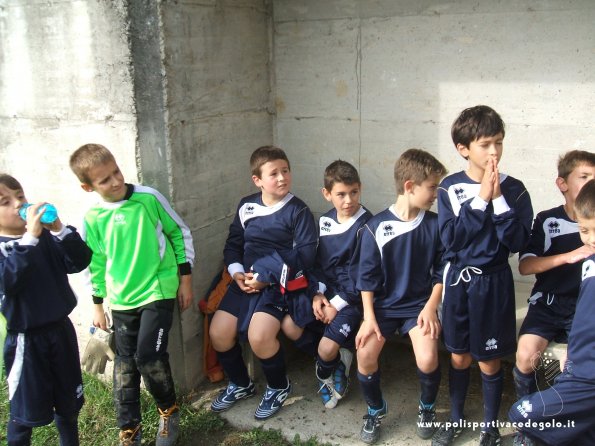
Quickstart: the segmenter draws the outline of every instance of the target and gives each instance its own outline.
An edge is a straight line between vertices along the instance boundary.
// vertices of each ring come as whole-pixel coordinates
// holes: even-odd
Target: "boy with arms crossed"
[[[516,329],[514,283],[508,260],[510,254],[521,250],[528,243],[533,215],[529,194],[520,181],[499,172],[498,164],[502,155],[502,143],[505,133],[504,124],[500,116],[490,107],[480,105],[463,110],[453,124],[451,130],[453,142],[459,154],[468,160],[468,168],[445,178],[440,186],[438,194],[438,215],[441,238],[445,246],[445,258],[449,263],[445,269],[442,323],[445,347],[451,354],[449,381],[451,412],[449,423],[444,423],[434,435],[432,441],[433,446],[449,446],[462,431],[464,419],[463,409],[469,383],[471,360],[478,360],[481,372],[484,407],[484,423],[480,437],[480,446],[499,445],[500,441],[497,419],[502,394],[503,378],[501,358],[516,351]]]
[[[0,310],[6,319],[8,332],[3,348],[8,382],[10,409],[6,438],[8,446],[25,446],[30,444],[33,427],[50,424],[54,420],[59,434],[61,446],[79,446],[77,419],[84,400],[76,332],[68,316],[78,303],[68,281],[67,274],[80,272],[87,267],[91,259],[91,252],[73,227],[63,225],[59,218],[49,224],[40,223],[44,210],[39,211],[43,203],[32,205],[27,209],[25,222],[19,215],[19,210],[27,201],[22,187],[18,181],[10,175],[0,173]]]
[[[536,274],[536,280],[529,301],[528,311],[520,330],[516,358],[516,365],[513,371],[516,392],[518,399],[537,391],[535,371],[541,355],[551,341],[566,342],[573,321],[581,278],[581,261],[595,252],[582,242],[578,230],[574,209],[575,200],[583,185],[595,177],[595,154],[585,151],[573,150],[561,156],[558,162],[558,176],[556,184],[564,196],[566,204],[538,213],[534,221],[529,244],[520,254],[519,270],[523,275]],[[532,446],[532,441],[520,432],[515,435],[514,444],[518,446]]]
[[[70,156],[70,166],[86,192],[97,192],[103,200],[87,211],[84,220],[85,240],[94,253],[89,267],[95,307],[93,325],[104,330],[107,326],[102,300],[109,299],[112,315],[116,346],[116,355],[114,363],[114,395],[121,446],[141,445],[140,376],[156,402],[160,416],[156,446],[169,446],[174,444],[178,436],[180,418],[167,350],[168,340],[176,298],[181,312],[189,307],[192,300],[192,284],[191,269],[194,259],[194,250],[190,230],[159,192],[147,186],[127,184],[111,152],[100,144],[85,144]]]
[[[291,385],[287,377],[283,350],[276,336],[281,328],[299,345],[304,325],[314,319],[310,302],[304,293],[300,299],[291,292],[307,286],[305,273],[314,266],[317,239],[314,218],[305,203],[290,193],[292,175],[285,151],[273,146],[263,146],[254,151],[250,160],[253,182],[261,191],[242,199],[230,228],[224,251],[224,261],[233,280],[210,324],[210,337],[219,360],[229,380],[229,384],[212,402],[211,409],[216,412],[227,410],[239,400],[254,395],[255,390],[244,363],[238,336],[245,341],[247,335],[253,352],[259,358],[268,385],[254,416],[259,420],[267,419],[279,411],[291,391]]]
[[[346,394],[349,385],[348,376],[353,354],[349,349],[353,348],[355,335],[361,321],[361,312],[359,308],[359,298],[352,275],[355,249],[361,228],[372,214],[360,204],[361,184],[359,175],[355,167],[346,161],[338,160],[330,164],[325,170],[322,193],[325,199],[333,204],[333,208],[319,218],[319,238],[316,269],[313,275],[315,280],[322,284],[323,291],[316,288],[312,306],[316,319],[325,324],[324,334],[318,345],[316,368],[316,376],[319,382],[319,392],[326,408],[334,408],[339,400]]]
[[[511,421],[515,423],[519,430],[536,445],[540,442],[550,445],[563,446],[571,444],[578,445],[595,445],[595,419],[593,415],[595,408],[595,348],[595,332],[592,327],[595,316],[595,254],[591,254],[582,264],[582,279],[574,317],[568,338],[567,358],[565,364],[560,364],[563,370],[552,387],[523,397],[512,406],[508,414]],[[595,252],[595,180],[591,180],[583,186],[574,203],[574,214],[578,223],[580,238],[586,246]]]
[[[368,408],[360,435],[362,441],[370,444],[378,441],[380,421],[387,413],[387,403],[382,397],[378,359],[388,337],[396,332],[402,335],[409,334],[413,347],[421,389],[417,434],[423,439],[429,438],[434,430],[432,426],[435,416],[434,406],[439,388],[441,374],[438,355],[438,341],[440,330],[437,310],[442,292],[443,250],[439,236],[437,215],[429,210],[436,199],[438,184],[447,171],[442,164],[430,154],[422,150],[410,149],[403,153],[395,165],[394,174],[397,191],[396,203],[370,219],[364,227],[358,247],[359,259],[356,286],[360,291],[363,304],[363,321],[355,340],[357,352],[358,378]]]

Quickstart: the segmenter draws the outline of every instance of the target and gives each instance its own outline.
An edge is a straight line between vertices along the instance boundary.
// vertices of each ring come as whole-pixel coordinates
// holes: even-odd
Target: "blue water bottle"
[[[48,203],[40,207],[39,211],[46,209],[42,216],[40,221],[44,224],[52,224],[56,220],[58,216],[56,207],[53,205]],[[27,215],[27,208],[31,206],[31,203],[24,203],[19,210],[19,213],[22,219],[26,221]]]

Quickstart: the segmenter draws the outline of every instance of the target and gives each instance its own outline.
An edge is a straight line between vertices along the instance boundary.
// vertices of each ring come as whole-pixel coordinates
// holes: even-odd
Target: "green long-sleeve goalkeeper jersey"
[[[159,192],[149,187],[136,185],[128,185],[128,191],[124,199],[117,202],[101,202],[95,205],[86,213],[82,235],[93,252],[91,263],[89,267],[94,297],[109,298],[111,308],[115,310],[129,310],[158,300],[175,298],[179,284],[178,268],[182,274],[189,273],[194,260],[194,251],[190,230]]]

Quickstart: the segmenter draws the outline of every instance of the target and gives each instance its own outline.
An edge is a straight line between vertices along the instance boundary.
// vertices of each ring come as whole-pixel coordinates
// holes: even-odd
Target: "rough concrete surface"
[[[255,379],[257,396],[240,402],[222,415],[234,427],[250,429],[257,427],[280,430],[290,441],[298,434],[303,441],[315,436],[320,443],[345,446],[365,444],[358,439],[366,408],[356,377],[356,365],[354,360],[351,370],[351,387],[346,397],[333,409],[325,409],[317,393],[317,386],[314,375],[314,361],[299,352],[290,352],[288,371],[294,389],[280,413],[265,422],[256,421],[253,415],[266,385],[261,373],[257,369]],[[377,445],[397,445],[410,446],[431,443],[417,437],[415,433],[419,388],[412,349],[408,343],[391,340],[386,345],[381,358],[381,375],[383,394],[388,404],[389,412],[381,425],[381,438]],[[472,369],[472,378],[465,410],[469,421],[481,422],[483,413],[479,370],[475,364]],[[448,354],[441,352],[442,381],[437,404],[439,421],[445,420],[448,416]],[[505,422],[507,412],[514,401],[510,362],[505,364],[505,389],[499,418]],[[465,432],[457,441],[457,445],[478,444],[479,431]],[[207,392],[203,397],[206,405],[210,400],[225,384],[206,384]],[[512,428],[501,429],[503,445],[512,444]]]

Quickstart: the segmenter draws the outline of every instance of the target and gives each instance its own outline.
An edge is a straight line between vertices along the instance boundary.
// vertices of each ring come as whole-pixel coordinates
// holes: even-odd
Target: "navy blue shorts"
[[[349,305],[338,312],[335,318],[328,324],[325,327],[323,336],[330,339],[338,344],[342,347],[353,348],[354,346],[355,337],[359,328],[362,318],[360,310],[356,306]]]
[[[403,337],[408,334],[411,329],[417,325],[417,317],[407,318],[394,318],[378,317],[377,320],[378,325],[383,336],[387,339],[394,335],[399,335]]]
[[[10,409],[10,419],[24,426],[35,427],[49,424],[53,421],[55,413],[64,417],[71,417],[79,412],[84,402],[83,387],[76,334],[70,319],[65,320],[47,327],[26,333],[8,333],[5,341],[4,356],[8,376]]]
[[[458,354],[469,353],[475,360],[484,361],[503,357],[516,352],[516,325],[514,283],[510,266],[506,264],[494,270],[479,273],[467,270],[467,274],[458,266],[446,265],[444,276],[444,289],[441,318],[444,344],[449,352]]]
[[[524,397],[513,404],[508,413],[509,419],[516,424],[521,431],[548,444],[562,446],[571,444],[580,445],[595,445],[595,418],[593,414],[595,410],[595,382],[591,380],[579,379],[566,371],[557,377],[555,384],[551,387]]]
[[[577,298],[570,297],[566,296],[562,297],[557,296],[553,297],[544,295],[535,300],[533,297],[529,300],[528,311],[519,332],[519,336],[525,334],[533,334],[541,337],[545,339],[549,342],[553,341],[561,343],[567,343],[576,307]]]

